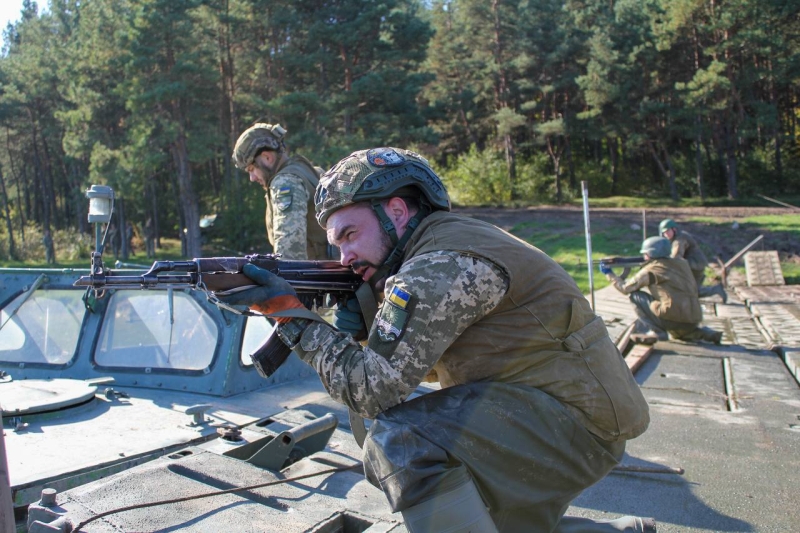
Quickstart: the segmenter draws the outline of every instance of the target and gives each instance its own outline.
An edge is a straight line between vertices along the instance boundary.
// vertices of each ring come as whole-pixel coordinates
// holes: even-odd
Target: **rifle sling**
[[[373,323],[378,311],[377,302],[370,283],[364,283],[356,290],[355,294],[361,308],[367,331],[371,330]],[[367,434],[367,431],[364,420],[360,415],[352,410],[349,410],[349,420],[352,434],[359,447],[363,449],[364,442]]]
[[[370,284],[365,282],[354,292],[361,308],[367,331],[370,331],[378,310],[377,302],[374,293]]]

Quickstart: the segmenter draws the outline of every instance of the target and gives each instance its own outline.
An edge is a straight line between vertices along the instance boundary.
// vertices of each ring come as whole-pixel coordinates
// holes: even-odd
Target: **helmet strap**
[[[377,217],[382,228],[389,236],[393,245],[398,245],[398,238],[394,224],[391,220],[382,206],[380,200],[374,199],[371,201],[371,205]]]
[[[378,200],[373,199],[371,203],[374,210],[384,231],[388,234],[394,247],[382,264],[370,278],[372,280],[378,281],[395,273],[404,254],[404,249],[414,232],[424,218],[430,214],[432,210],[426,202],[421,202],[420,208],[416,214],[409,219],[403,237],[398,239],[395,227]]]

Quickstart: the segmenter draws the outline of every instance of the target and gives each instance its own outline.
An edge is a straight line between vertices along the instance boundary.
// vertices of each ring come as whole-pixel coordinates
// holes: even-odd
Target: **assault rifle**
[[[343,300],[354,295],[363,282],[359,276],[349,268],[336,261],[281,260],[276,254],[258,254],[239,257],[221,257],[201,258],[179,261],[156,261],[144,274],[134,275],[104,267],[101,252],[92,252],[91,275],[79,277],[74,285],[86,287],[98,298],[103,298],[106,289],[131,289],[190,288],[203,291],[211,302],[223,309],[240,314],[253,314],[248,311],[240,311],[221,302],[218,296],[253,287],[255,283],[241,271],[246,264],[253,264],[283,278],[294,288],[301,302],[307,307],[322,305],[325,297],[330,296],[335,300]],[[255,367],[264,378],[269,377],[281,366],[292,351],[274,334],[251,357]]]
[[[605,269],[613,269],[616,267],[622,267],[623,269],[620,279],[625,279],[630,273],[631,268],[642,264],[646,262],[643,256],[625,257],[620,257],[614,256],[612,257],[606,257],[599,260],[599,268],[601,272]]]

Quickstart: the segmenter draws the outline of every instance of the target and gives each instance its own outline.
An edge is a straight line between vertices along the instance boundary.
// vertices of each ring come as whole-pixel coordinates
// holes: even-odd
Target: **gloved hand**
[[[365,321],[357,298],[351,297],[345,301],[341,301],[337,303],[334,313],[333,324],[338,330],[351,334],[355,340],[359,341],[365,339],[367,335]]]
[[[613,270],[609,267],[603,264],[599,264],[599,268],[601,272],[602,273],[606,275],[613,274]]]
[[[258,267],[252,264],[248,264],[243,267],[243,273],[260,286],[227,295],[218,296],[219,300],[229,305],[245,305],[251,309],[267,315],[288,309],[299,308],[305,308],[297,297],[296,292],[287,281],[267,270]],[[291,317],[273,317],[277,322],[284,323],[290,321]]]

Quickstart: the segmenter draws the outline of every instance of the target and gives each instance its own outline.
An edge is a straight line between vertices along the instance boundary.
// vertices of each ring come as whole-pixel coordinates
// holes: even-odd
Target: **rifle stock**
[[[92,252],[91,275],[81,277],[73,284],[93,290],[97,298],[102,298],[106,289],[140,289],[189,288],[201,290],[209,294],[210,301],[225,309],[232,310],[221,304],[214,295],[233,290],[240,290],[254,285],[253,281],[241,272],[246,264],[253,264],[285,279],[295,290],[301,302],[309,308],[315,304],[322,305],[324,297],[329,295],[336,299],[350,298],[362,284],[362,279],[351,269],[335,261],[282,260],[275,254],[257,254],[240,257],[222,257],[202,258],[180,261],[155,261],[149,270],[141,274],[133,274],[104,268],[101,253]],[[292,351],[274,334],[259,348],[251,356],[257,371],[265,378],[270,377],[288,357]]]

